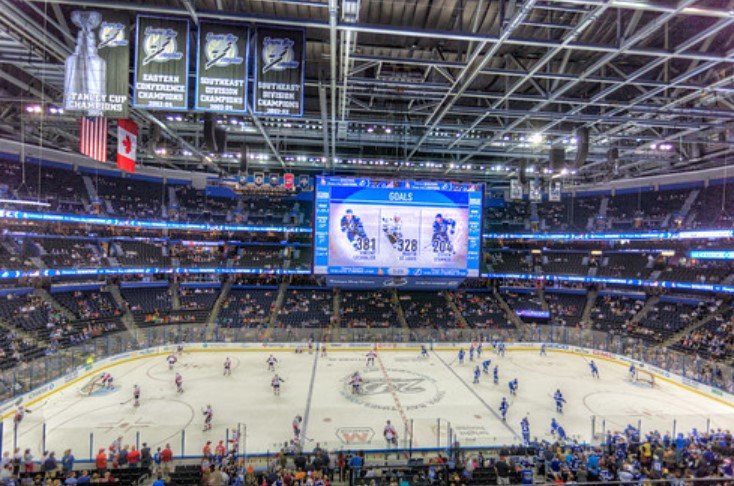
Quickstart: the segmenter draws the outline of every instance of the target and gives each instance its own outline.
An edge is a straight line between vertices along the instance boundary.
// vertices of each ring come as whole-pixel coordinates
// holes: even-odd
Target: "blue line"
[[[313,394],[314,385],[316,373],[317,364],[320,351],[320,346],[315,346],[314,353],[315,351],[315,356],[312,368],[312,374],[309,386],[308,395],[305,412],[303,418],[303,426],[301,430],[301,437],[306,438],[306,435],[311,406]],[[304,443],[301,443],[302,448],[303,447]]]
[[[496,412],[479,394],[456,373],[440,356],[437,352],[433,351],[433,353],[442,364],[470,391],[487,409],[489,411],[518,439],[521,440],[521,438]]]

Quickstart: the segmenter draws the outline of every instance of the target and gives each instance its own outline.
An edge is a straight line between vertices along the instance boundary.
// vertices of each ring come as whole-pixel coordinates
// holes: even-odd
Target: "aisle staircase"
[[[121,317],[121,321],[131,335],[135,338],[138,343],[140,343],[140,338],[142,334],[140,329],[137,325],[127,303],[122,296],[120,290],[119,286],[115,284],[105,286],[102,290],[109,292],[118,306],[123,312]]]
[[[634,315],[630,321],[631,324],[636,325],[640,323],[642,319],[646,317],[649,312],[660,302],[660,296],[655,295],[649,297],[646,301],[643,307]]]
[[[341,316],[340,311],[341,297],[341,293],[339,288],[334,287],[333,290],[332,315],[331,328],[341,328]]]
[[[274,327],[277,323],[277,319],[285,298],[286,291],[290,282],[284,279],[279,286],[277,295],[271,307],[271,311],[267,321],[269,327]]]
[[[508,304],[497,290],[498,289],[493,289],[493,294],[495,298],[504,312],[509,322],[513,324],[518,331],[524,332],[527,326],[522,321]]]
[[[590,323],[591,318],[591,314],[595,305],[598,294],[598,290],[594,289],[587,292],[587,299],[581,318],[581,323]]]
[[[36,288],[33,293],[33,295],[42,299],[46,302],[50,304],[54,309],[62,314],[67,320],[72,321],[76,321],[76,316],[68,309],[60,304],[49,292],[42,288]]]
[[[172,303],[172,310],[177,311],[181,310],[180,294],[179,293],[180,289],[180,285],[178,281],[174,281],[176,282],[171,283],[171,290],[170,288]]]
[[[397,290],[393,288],[391,291],[390,298],[393,305],[396,311],[396,314],[398,321],[402,328],[408,330],[409,328],[407,321],[405,317],[405,314],[400,301]]]
[[[210,337],[213,331],[216,326],[217,319],[222,307],[228,296],[230,292],[232,285],[231,279],[224,282],[224,283],[220,291],[220,294],[217,299],[207,319],[207,330],[206,335]]]
[[[455,301],[456,297],[455,292],[444,291],[443,293],[448,304],[450,308],[453,312],[460,327],[465,329],[469,327],[468,323],[459,308]]]
[[[655,347],[664,348],[677,343],[690,333],[708,324],[726,312],[731,306],[731,302],[727,302],[719,306],[715,312],[709,314],[667,338]]]

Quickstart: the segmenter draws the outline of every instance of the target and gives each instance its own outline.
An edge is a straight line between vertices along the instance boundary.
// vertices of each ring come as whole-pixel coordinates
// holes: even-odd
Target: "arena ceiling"
[[[47,108],[62,102],[64,60],[75,44],[68,21],[71,10],[92,7],[189,17],[195,23],[203,19],[307,27],[305,116],[301,118],[220,117],[228,131],[226,155],[212,157],[203,147],[201,113],[132,112],[146,134],[151,125],[159,125],[167,145],[166,155],[149,150],[143,154],[145,164],[195,169],[207,165],[232,173],[239,167],[238,155],[247,153],[249,168],[372,173],[380,175],[482,180],[502,185],[515,168],[524,164],[537,174],[548,168],[551,147],[564,148],[570,167],[576,156],[576,133],[585,126],[590,132],[589,156],[579,169],[553,175],[584,183],[723,165],[734,161],[734,1],[716,0],[647,1],[643,0],[157,0],[134,1],[76,0],[0,0],[0,136],[76,151],[79,125],[70,114],[50,114]],[[28,104],[43,104],[42,113],[28,113]],[[619,154],[618,162],[610,161],[610,150]]]

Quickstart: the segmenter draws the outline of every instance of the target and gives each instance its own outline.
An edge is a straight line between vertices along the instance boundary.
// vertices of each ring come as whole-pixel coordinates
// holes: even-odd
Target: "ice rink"
[[[176,455],[198,455],[206,439],[216,443],[239,425],[247,434],[240,448],[250,454],[276,451],[292,437],[291,422],[296,415],[304,416],[305,449],[311,449],[317,442],[333,450],[353,447],[379,449],[386,447],[382,434],[386,420],[391,420],[400,435],[401,446],[411,437],[414,449],[446,446],[448,425],[463,446],[520,443],[520,419],[529,416],[532,438],[549,438],[550,419],[555,416],[571,437],[584,441],[592,440],[592,415],[598,432],[604,426],[615,431],[640,421],[644,430],[672,431],[674,419],[678,431],[734,426],[734,407],[660,379],[653,388],[629,381],[626,365],[598,359],[601,379],[591,378],[586,357],[549,350],[547,357],[533,351],[509,350],[504,358],[485,351],[482,357],[499,366],[499,385],[493,385],[491,375],[483,375],[479,384],[472,384],[472,370],[479,361],[458,364],[455,350],[430,352],[429,358],[419,358],[419,351],[380,351],[374,368],[365,366],[365,351],[329,350],[327,356],[280,351],[274,353],[279,361],[277,372],[285,379],[280,397],[274,396],[270,384],[272,376],[265,363],[270,352],[249,350],[214,350],[185,352],[174,368],[183,375],[185,392],[178,395],[164,354],[114,364],[106,369],[115,377],[116,390],[84,398],[79,392],[86,379],[53,393],[36,404],[18,429],[17,446],[30,449],[39,458],[45,429],[45,448],[59,453],[70,446],[78,458],[85,458],[121,435],[124,443],[146,442],[153,447],[170,443]],[[346,380],[355,371],[362,373],[366,381],[362,395],[353,396]],[[214,429],[204,433],[202,409],[209,403],[214,409]],[[4,421],[3,450],[11,450],[14,441],[12,420]],[[552,394],[559,388],[567,400],[565,413],[556,415]],[[504,395],[511,403],[506,423],[499,418],[498,406]],[[141,407],[132,407],[132,387],[137,383],[142,389]],[[519,378],[519,395],[511,398],[507,384],[511,378]],[[227,355],[233,360],[232,376],[223,376],[223,361]]]

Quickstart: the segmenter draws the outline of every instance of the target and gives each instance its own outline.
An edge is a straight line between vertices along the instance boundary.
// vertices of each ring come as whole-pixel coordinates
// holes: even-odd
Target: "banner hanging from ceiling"
[[[257,27],[255,46],[256,51],[255,56],[254,92],[253,111],[258,114],[282,116],[302,116],[304,109],[303,105],[304,91],[305,59],[305,30],[280,27]]]
[[[542,200],[542,183],[539,179],[534,179],[529,182],[529,186],[528,195],[530,201],[534,201],[538,202]]]
[[[78,10],[71,13],[70,21],[77,29],[75,51],[65,60],[64,110],[70,112],[80,112],[87,116],[104,116],[108,118],[124,118],[128,117],[129,101],[129,77],[130,39],[129,16],[124,13],[105,10]]]
[[[554,202],[561,202],[561,195],[562,187],[560,181],[553,181],[550,186],[549,197],[549,201]]]
[[[189,20],[143,16],[137,16],[133,106],[137,108],[175,110],[187,110],[188,106],[189,25]]]
[[[249,50],[249,29],[243,25],[209,23],[201,22],[198,29],[196,81],[194,106],[196,110],[226,113],[247,113],[247,81]]]
[[[519,179],[510,179],[510,200],[523,200],[523,186]]]

